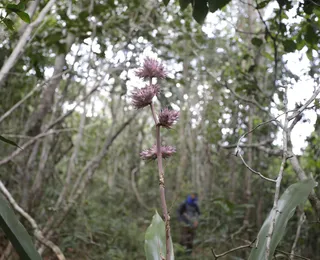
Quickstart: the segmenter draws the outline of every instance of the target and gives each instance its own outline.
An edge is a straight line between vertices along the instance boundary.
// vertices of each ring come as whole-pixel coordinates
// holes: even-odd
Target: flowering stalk
[[[170,260],[170,246],[171,248],[170,241],[170,235],[171,237],[170,230],[170,217],[168,213],[165,195],[165,194],[164,173],[162,161],[161,143],[160,130],[160,126],[155,120],[156,126],[156,137],[157,155],[158,161],[159,181],[160,197],[161,199],[162,209],[164,216],[165,220],[166,236],[166,260]],[[153,104],[150,106],[153,107]]]
[[[149,85],[148,85],[141,89],[135,89],[132,94],[132,103],[136,109],[139,109],[148,106],[150,106],[156,129],[156,145],[140,153],[141,158],[145,160],[153,160],[157,159],[158,163],[159,181],[160,196],[163,215],[165,220],[166,246],[166,260],[170,260],[171,251],[171,247],[170,240],[171,242],[170,227],[170,218],[167,207],[165,195],[165,188],[163,164],[162,160],[169,157],[176,152],[175,148],[171,146],[161,146],[161,141],[160,130],[161,126],[170,129],[179,116],[179,112],[166,108],[161,111],[157,117],[152,100],[160,91],[159,85],[152,84],[152,78],[162,79],[166,77],[166,74],[163,66],[154,59],[146,58],[144,62],[143,68],[137,71],[136,75],[144,79],[149,79]]]

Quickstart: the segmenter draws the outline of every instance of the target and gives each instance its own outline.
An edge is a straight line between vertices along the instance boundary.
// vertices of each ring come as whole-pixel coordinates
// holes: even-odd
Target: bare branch
[[[260,143],[254,143],[250,145],[248,144],[240,144],[239,147],[242,148],[255,148],[268,154],[269,155],[275,156],[279,156],[282,155],[282,150],[280,149],[273,149],[265,147],[264,145],[271,143],[273,140],[267,140]],[[237,147],[237,144],[228,145],[224,145],[220,143],[217,144],[222,148],[227,149],[232,149]],[[290,152],[288,155],[288,159],[290,156]]]
[[[311,102],[312,103],[319,94],[320,92],[320,85],[315,91],[308,101],[301,107],[295,112],[290,116],[288,118],[289,122],[290,121],[294,118],[301,114],[308,106],[308,104],[309,106]]]
[[[293,260],[294,258],[294,253],[298,240],[300,236],[300,233],[302,225],[304,222],[306,218],[304,212],[302,212],[299,220],[297,229],[295,239],[293,244],[292,247],[290,255],[290,260]]]
[[[266,250],[265,259],[267,260],[269,259],[270,251],[271,240],[276,222],[276,217],[278,213],[279,215],[278,208],[278,199],[279,201],[281,183],[283,175],[285,164],[287,159],[288,143],[288,119],[287,110],[285,113],[284,123],[283,134],[283,157],[278,176],[276,182],[276,188],[274,198],[273,208],[271,214],[271,223],[268,232],[268,234],[266,246]],[[284,100],[284,104],[286,110],[287,108],[287,94],[288,88],[286,88],[285,91]]]
[[[255,242],[254,241],[249,244],[240,246],[235,248],[233,248],[225,252],[220,254],[216,254],[213,249],[212,247],[211,250],[211,251],[214,257],[214,260],[218,260],[217,259],[222,257],[226,255],[239,250],[249,248],[253,246],[251,245]]]
[[[30,97],[39,89],[42,87],[51,80],[69,72],[69,70],[68,70],[63,71],[63,72],[53,76],[49,79],[45,81],[39,85],[36,86],[26,95],[18,102],[11,108],[0,117],[0,123],[14,111]]]
[[[247,103],[253,104],[254,105],[262,111],[268,114],[269,114],[269,113],[268,109],[267,109],[260,105],[257,101],[253,99],[249,99],[242,96],[241,96],[235,92],[232,88],[231,89],[225,81],[225,85],[224,86],[239,100],[241,100]]]
[[[131,185],[137,199],[137,200],[143,208],[144,208],[148,211],[152,210],[151,208],[147,206],[141,197],[139,192],[136,186],[135,177],[136,172],[137,174],[138,168],[137,166],[136,168],[134,168],[131,172]]]
[[[92,158],[85,166],[79,174],[77,179],[75,182],[68,200],[65,206],[57,209],[57,213],[59,213],[59,216],[53,215],[49,218],[43,230],[43,232],[48,239],[51,237],[54,231],[53,227],[58,227],[64,220],[70,211],[74,204],[82,194],[87,184],[92,177],[96,170],[99,166],[102,160],[106,155],[108,153],[109,149],[115,140],[129,124],[130,124],[137,114],[136,111],[128,120],[124,122],[114,134],[105,140],[103,147],[100,151],[98,155]],[[43,253],[44,249],[43,247],[39,249],[39,253]]]
[[[30,37],[30,35],[33,29],[37,27],[44,19],[46,15],[50,10],[54,4],[56,0],[50,0],[46,5],[41,11],[38,16],[36,20],[28,25],[23,34],[20,38],[16,46],[11,54],[8,59],[2,67],[0,71],[0,86],[1,88],[3,82],[6,77],[7,74],[17,62],[21,53],[22,53],[24,48]]]
[[[43,133],[41,133],[37,135],[33,138],[21,146],[22,149],[19,148],[12,153],[11,154],[0,161],[0,165],[2,165],[10,161],[18,155],[26,148],[33,144],[38,139],[51,134],[56,133],[56,131],[50,129],[52,128],[57,124],[61,122],[66,118],[71,115],[80,104],[85,100],[93,93],[97,90],[100,85],[97,85],[85,96],[79,101],[76,103],[74,107],[65,114],[61,116],[58,118],[48,126],[46,128]]]
[[[237,153],[245,166],[252,172],[258,175],[259,175],[259,177],[267,181],[275,183],[276,181],[276,180],[269,178],[266,177],[260,173],[261,172],[256,171],[249,166],[245,161],[242,155],[240,154],[242,153]]]
[[[63,254],[59,247],[57,246],[52,242],[44,237],[42,233],[34,219],[26,212],[19,206],[10,193],[6,188],[2,182],[1,180],[0,182],[0,189],[3,194],[7,199],[15,210],[23,217],[29,222],[33,229],[35,237],[43,244],[50,248],[55,254],[59,260],[64,260],[66,259]]]
[[[288,256],[292,256],[291,255],[297,258],[298,258],[306,260],[310,260],[312,259],[308,258],[298,255],[294,254],[291,254],[291,253],[276,249],[275,251],[286,255]]]
[[[236,151],[235,155],[238,156],[238,154],[240,158],[244,164],[249,170],[258,175],[263,179],[272,182],[276,182],[275,180],[268,178],[263,175],[259,172],[252,169],[245,161],[242,155],[241,156],[240,148],[240,144],[242,139],[250,133],[251,133],[261,126],[269,123],[275,121],[277,121],[278,118],[284,114],[287,115],[288,112],[284,112],[276,117],[269,120],[265,122],[263,122],[259,124],[251,130],[242,135],[239,139],[237,144]]]

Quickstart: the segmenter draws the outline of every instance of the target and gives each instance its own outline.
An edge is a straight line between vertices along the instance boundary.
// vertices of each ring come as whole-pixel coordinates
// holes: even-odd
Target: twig
[[[28,25],[23,34],[20,38],[16,46],[11,54],[8,59],[2,67],[0,71],[0,88],[7,74],[16,63],[18,60],[20,54],[23,50],[28,40],[33,29],[37,27],[44,19],[46,15],[51,9],[55,2],[55,0],[50,0],[46,5],[41,11],[37,17],[37,19]]]
[[[278,35],[280,30],[277,31],[276,36],[274,36],[272,35],[266,22],[263,18],[261,13],[258,8],[254,8],[257,10],[259,16],[265,27],[266,34],[269,35],[272,40],[273,44],[274,52],[274,63],[275,61],[274,68],[274,88],[276,85],[277,74],[278,66],[278,48],[277,43]],[[280,4],[280,6],[280,21],[281,19],[281,14],[282,8]],[[257,0],[255,0],[255,1],[258,6]],[[280,22],[279,25],[280,27]]]
[[[52,242],[44,237],[42,233],[34,219],[26,212],[19,206],[10,193],[6,188],[2,182],[1,180],[0,182],[0,189],[3,194],[7,199],[15,210],[28,221],[31,225],[34,231],[34,234],[38,241],[50,248],[55,254],[59,260],[64,260],[66,259],[63,254],[59,247],[57,246]]]
[[[97,90],[100,85],[97,85],[84,97],[79,101],[76,103],[74,107],[65,114],[61,116],[58,118],[48,126],[46,128],[43,133],[41,133],[37,135],[33,138],[21,146],[22,149],[19,148],[12,153],[11,154],[0,161],[0,165],[2,165],[10,161],[18,155],[26,148],[33,144],[38,139],[56,132],[50,129],[54,127],[54,126],[61,122],[67,117],[73,113],[77,107],[93,93]]]
[[[152,210],[151,209],[151,208],[146,205],[140,195],[138,190],[136,186],[135,177],[136,172],[137,174],[138,168],[137,166],[136,168],[134,168],[131,172],[131,185],[135,195],[137,199],[141,206],[145,208],[148,211]]]
[[[295,112],[290,116],[288,117],[288,121],[290,121],[294,118],[302,113],[307,107],[310,103],[314,101],[314,100],[320,92],[320,85],[315,91],[308,101]]]
[[[271,240],[276,222],[276,217],[279,212],[278,211],[278,202],[280,194],[280,188],[284,170],[285,164],[287,159],[288,143],[288,119],[287,110],[285,113],[285,115],[283,133],[283,157],[278,176],[276,182],[276,189],[274,197],[273,209],[271,213],[271,223],[268,232],[268,234],[266,246],[266,250],[265,259],[267,260],[269,259],[270,251]],[[287,94],[288,88],[286,88],[285,91],[284,99],[284,103],[285,109],[287,109]]]
[[[312,259],[308,258],[298,255],[294,254],[291,254],[291,253],[276,249],[275,251],[286,255],[289,256],[291,255],[297,258],[303,259],[306,260],[310,260]]]
[[[99,153],[88,162],[81,171],[78,175],[78,177],[74,184],[70,195],[65,206],[57,209],[57,213],[61,215],[52,215],[47,221],[43,230],[43,232],[47,238],[51,237],[55,229],[52,227],[58,227],[63,221],[75,203],[82,194],[87,184],[94,174],[96,169],[99,167],[101,162],[108,152],[110,147],[116,139],[123,131],[132,121],[138,113],[134,113],[127,121],[125,121],[113,135],[106,139]],[[39,253],[43,253],[44,249],[43,247],[39,249]]]
[[[12,107],[0,117],[0,123],[7,117],[22,104],[30,97],[40,88],[42,87],[51,80],[61,76],[62,75],[67,73],[68,71],[69,73],[69,69],[64,71],[63,72],[53,76],[49,79],[45,81],[39,85],[36,86],[26,95]]]
[[[284,114],[287,115],[288,112],[284,112],[276,117],[269,120],[265,122],[263,122],[259,124],[251,130],[242,135],[239,139],[237,145],[236,150],[236,154],[234,155],[238,156],[238,154],[244,164],[249,170],[258,175],[263,179],[272,182],[276,182],[275,180],[268,178],[263,175],[259,172],[252,169],[245,161],[242,155],[241,156],[240,148],[240,144],[242,139],[250,133],[251,133],[261,126],[269,123],[273,121],[276,121],[277,119],[278,118]]]
[[[265,108],[260,105],[257,101],[253,99],[249,99],[242,96],[241,96],[234,91],[233,89],[228,86],[227,82],[225,82],[224,86],[238,99],[243,101],[247,103],[253,104],[254,105],[262,111],[269,114],[269,111]]]
[[[211,250],[211,251],[214,257],[214,260],[218,260],[217,259],[222,257],[233,252],[243,249],[252,247],[252,245],[254,242],[254,241],[249,244],[240,246],[235,248],[233,248],[225,252],[220,254],[216,254],[213,249],[212,247]]]
[[[274,179],[268,178],[261,174],[260,172],[256,171],[249,166],[245,161],[242,155],[241,154],[241,153],[236,154],[239,155],[240,158],[245,166],[252,172],[260,176],[260,178],[261,178],[267,181],[275,183],[276,181]]]
[[[302,212],[302,213],[299,220],[297,229],[295,239],[291,249],[290,258],[290,260],[291,260],[295,259],[293,258],[295,249],[299,238],[300,237],[300,233],[302,225],[304,222],[306,218],[304,212]]]

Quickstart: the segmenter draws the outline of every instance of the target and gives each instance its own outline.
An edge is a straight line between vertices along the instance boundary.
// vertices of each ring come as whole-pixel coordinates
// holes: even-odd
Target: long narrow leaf
[[[274,230],[270,246],[270,254],[269,259],[272,260],[274,252],[278,244],[284,235],[288,220],[292,217],[297,206],[305,202],[312,189],[316,186],[316,182],[312,179],[308,179],[294,184],[289,187],[282,195],[278,203],[278,208],[279,212],[276,216],[276,221]],[[271,221],[271,213],[270,213],[261,228],[258,235],[257,240],[258,245],[253,247],[250,254],[249,259],[250,260],[264,259],[265,257],[267,238],[269,228]]]
[[[17,147],[20,148],[22,147],[20,147],[14,142],[0,135],[0,141],[4,142]]]
[[[0,194],[0,226],[3,230],[22,260],[40,260],[42,259],[36,250],[34,246],[31,238],[28,233],[24,227],[19,221],[5,199]]]
[[[166,243],[165,228],[165,224],[161,217],[159,216],[158,212],[156,212],[149,227],[148,228],[145,235],[145,249],[146,259],[149,260],[162,260],[166,255]],[[171,247],[171,253],[170,260],[174,260],[173,248],[172,241],[170,241]]]

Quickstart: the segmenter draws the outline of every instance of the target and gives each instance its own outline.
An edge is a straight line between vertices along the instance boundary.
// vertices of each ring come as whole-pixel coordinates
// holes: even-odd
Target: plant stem
[[[166,244],[166,260],[170,260],[170,251],[171,247],[170,242],[170,215],[169,217],[166,201],[165,195],[164,174],[162,159],[161,146],[160,125],[158,125],[158,120],[155,113],[153,103],[150,104],[150,105],[153,117],[155,122],[156,128],[156,136],[157,158],[158,164],[159,178],[159,182],[160,196],[162,209],[165,221]]]
[[[271,221],[268,233],[266,248],[265,260],[269,260],[270,254],[271,241],[274,230],[276,224],[277,214],[279,214],[282,212],[278,212],[278,199],[279,201],[281,183],[283,175],[285,164],[287,159],[288,143],[288,124],[287,103],[287,87],[285,90],[284,101],[283,100],[284,105],[284,108],[286,112],[285,114],[283,132],[283,157],[278,176],[276,182],[276,188],[274,198],[273,209],[271,215]]]

